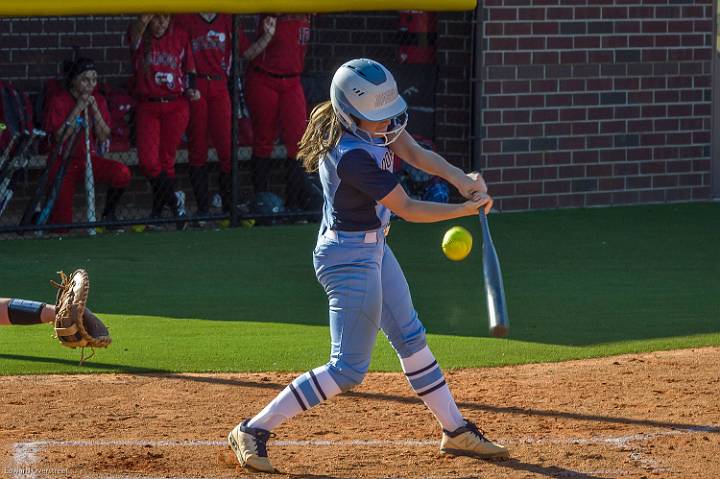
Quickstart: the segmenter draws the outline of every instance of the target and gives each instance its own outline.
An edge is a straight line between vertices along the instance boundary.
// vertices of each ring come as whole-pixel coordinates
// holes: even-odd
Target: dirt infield
[[[512,460],[498,463],[444,456],[438,452],[439,427],[400,374],[370,374],[362,386],[283,424],[268,446],[273,463],[284,473],[271,477],[314,478],[528,478],[566,477],[579,478],[720,478],[720,348],[705,348],[561,363],[447,372],[448,380],[464,414],[478,423],[493,438],[511,447]],[[114,375],[5,377],[0,380],[0,474],[11,479],[80,478],[203,478],[264,477],[241,469],[227,458],[224,437],[239,420],[256,412],[296,375],[292,374],[238,374]]]

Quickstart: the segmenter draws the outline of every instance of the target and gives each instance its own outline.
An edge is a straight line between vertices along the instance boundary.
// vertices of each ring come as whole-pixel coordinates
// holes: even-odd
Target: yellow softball
[[[472,250],[472,236],[468,230],[459,226],[454,226],[445,233],[442,243],[442,249],[447,258],[454,261],[460,261],[466,258]]]

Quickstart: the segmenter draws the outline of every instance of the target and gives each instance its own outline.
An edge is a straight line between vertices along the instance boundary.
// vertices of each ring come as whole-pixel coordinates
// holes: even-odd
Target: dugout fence
[[[268,225],[318,221],[321,203],[318,180],[312,172],[298,180],[296,164],[279,134],[263,167],[267,167],[267,187],[258,189],[253,151],[253,124],[245,85],[250,66],[239,51],[228,82],[234,101],[231,141],[233,154],[229,188],[223,195],[220,162],[214,146],[210,143],[207,168],[207,211],[198,214],[198,194],[189,160],[189,132],[184,133],[175,155],[177,207],[164,207],[160,217],[151,210],[159,192],[148,182],[138,159],[137,98],[130,83],[132,69],[127,30],[136,15],[59,17],[0,17],[3,108],[4,130],[1,137],[0,238],[94,234],[99,231],[146,231],[150,229],[205,228],[255,224]],[[310,15],[306,57],[301,82],[308,110],[327,99],[331,75],[339,65],[353,57],[374,58],[390,68],[410,106],[408,128],[425,146],[438,150],[452,162],[465,169],[471,168],[471,100],[474,12],[393,11],[352,13],[319,13]],[[98,74],[98,90],[106,100],[112,121],[110,140],[97,145],[100,155],[128,167],[130,180],[118,202],[115,215],[103,215],[104,204],[114,189],[99,181],[95,189],[95,220],[88,221],[88,198],[84,181],[76,179],[71,220],[58,223],[46,199],[52,196],[54,178],[60,177],[51,168],[54,152],[44,136],[47,101],[53,88],[62,88],[63,61],[79,56],[93,58]],[[403,168],[399,158],[394,166],[411,195],[448,195],[448,189],[429,192],[429,180]],[[234,15],[234,23],[252,40],[259,25],[258,15]],[[278,115],[290,114],[281,106]],[[84,142],[84,135],[80,132],[76,141]],[[271,77],[269,82],[285,80]]]

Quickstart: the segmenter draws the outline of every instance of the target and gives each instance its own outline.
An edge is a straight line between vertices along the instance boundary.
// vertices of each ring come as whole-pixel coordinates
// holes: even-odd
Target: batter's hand
[[[187,97],[192,101],[196,101],[200,99],[201,95],[199,91],[195,89],[190,89],[186,90],[186,92]]]
[[[269,16],[264,18],[263,25],[263,29],[266,34],[270,36],[273,36],[275,32],[276,28],[276,24],[277,20],[276,17]]]
[[[476,215],[481,208],[483,209],[486,215],[489,214],[492,208],[494,201],[487,193],[477,193],[473,198],[465,202],[464,204],[467,215],[468,216]]]
[[[465,175],[462,182],[456,186],[462,196],[467,199],[475,199],[478,194],[487,194],[488,188],[482,176],[477,172],[472,172]]]

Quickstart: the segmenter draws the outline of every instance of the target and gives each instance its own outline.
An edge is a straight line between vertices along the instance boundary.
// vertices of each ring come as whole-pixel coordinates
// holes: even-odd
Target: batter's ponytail
[[[297,156],[298,160],[302,161],[304,167],[306,171],[316,171],[319,167],[319,163],[324,155],[330,150],[336,146],[340,139],[343,131],[342,127],[336,116],[330,101],[326,101],[316,106],[311,112],[309,121],[306,129],[299,143],[299,150]]]

